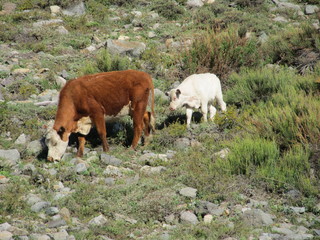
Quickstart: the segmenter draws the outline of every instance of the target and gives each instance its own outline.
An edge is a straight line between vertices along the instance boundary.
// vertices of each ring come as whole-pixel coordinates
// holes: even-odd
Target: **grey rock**
[[[276,16],[278,17],[273,18],[273,21],[278,22],[287,23],[288,21],[285,17],[281,16]]]
[[[20,160],[20,154],[18,150],[16,149],[4,150],[0,149],[0,159],[1,159],[5,160],[5,164],[7,164],[11,166],[16,165]],[[2,160],[1,162],[0,160],[0,166],[1,164]]]
[[[305,8],[305,12],[307,15],[311,15],[314,14],[320,10],[318,6],[314,5],[306,5]]]
[[[78,163],[75,167],[75,171],[78,173],[82,173],[86,171],[87,171],[87,167],[85,163]]]
[[[258,39],[260,43],[264,43],[268,41],[267,40],[269,39],[269,36],[264,32],[262,32],[259,37]]]
[[[36,169],[36,168],[33,164],[29,163],[30,164],[25,164],[27,165],[23,166],[22,171],[23,174],[27,175],[31,175],[35,174],[37,170]]]
[[[13,240],[13,234],[11,232],[7,231],[0,231],[0,239],[3,240]]]
[[[304,240],[313,239],[314,236],[311,234],[295,233],[291,235],[287,235],[286,238],[286,239],[291,240]]]
[[[26,144],[27,140],[27,136],[24,134],[22,134],[16,139],[15,144],[20,145],[22,145]]]
[[[66,221],[63,219],[57,219],[59,220],[54,220],[47,223],[47,227],[50,228],[56,228],[60,227],[65,226],[67,225]]]
[[[199,0],[188,0],[186,3],[187,6],[192,7],[202,7],[204,5],[203,1]]]
[[[59,209],[56,207],[50,207],[46,209],[45,213],[50,216],[52,216],[58,213],[59,213]]]
[[[100,160],[105,164],[115,166],[120,166],[122,164],[122,160],[119,159],[114,156],[103,153],[100,156]]]
[[[285,194],[288,198],[293,199],[297,199],[301,197],[302,196],[301,192],[295,189],[289,191]]]
[[[69,33],[69,31],[63,26],[58,26],[58,28],[56,30],[59,34],[64,35],[68,35]]]
[[[31,141],[27,146],[27,152],[32,155],[36,155],[40,153],[41,152],[43,148],[42,144],[40,140],[33,140],[35,141]]]
[[[189,147],[191,143],[189,139],[187,138],[178,138],[174,143],[175,147],[182,150],[187,148]]]
[[[110,52],[112,54],[128,55],[133,57],[137,57],[141,55],[145,50],[146,49],[146,45],[142,42],[131,41],[120,40],[116,40],[108,39],[107,42],[107,48]]]
[[[30,194],[27,196],[27,200],[26,201],[29,206],[31,206],[38,202],[41,202],[42,200],[40,197],[34,194]]]
[[[243,213],[242,218],[245,223],[250,226],[256,227],[267,226],[271,225],[273,222],[272,216],[271,215],[266,213],[259,209],[251,209],[253,210],[248,210]]]
[[[33,22],[33,27],[37,28],[41,27],[48,26],[56,24],[60,24],[63,23],[63,20],[59,19],[53,19],[49,20],[44,20],[38,21],[34,23]]]
[[[51,240],[51,239],[48,235],[42,234],[31,234],[30,236],[30,240]]]
[[[196,216],[193,212],[188,211],[184,211],[180,213],[180,221],[183,223],[192,224],[196,225],[195,224],[199,223],[199,222]]]
[[[111,186],[115,185],[115,178],[109,177],[107,178],[105,178],[105,184]]]
[[[272,227],[272,231],[276,233],[287,235],[293,235],[294,233],[293,231],[287,228]]]
[[[54,240],[69,240],[69,235],[67,231],[63,229],[63,230],[60,231],[55,233],[52,233],[51,236]]]
[[[195,212],[200,215],[212,214],[213,215],[212,213],[216,211],[220,207],[216,204],[212,203],[208,201],[200,201],[196,204],[196,208]]]
[[[160,166],[154,167],[148,166],[144,166],[139,170],[143,173],[148,175],[159,174],[164,171],[166,171],[166,167]]]
[[[81,16],[85,14],[86,12],[85,6],[83,1],[79,2],[78,2],[74,4],[63,10],[62,9],[62,13],[68,16]]]
[[[180,195],[187,197],[194,198],[195,198],[197,193],[197,189],[189,187],[185,187],[187,188],[184,188],[179,191]]]
[[[106,224],[107,223],[107,219],[102,215],[100,215],[92,219],[88,222],[89,225],[96,226],[101,226]]]
[[[12,226],[8,223],[2,223],[4,224],[0,224],[0,231],[9,231]]]
[[[44,209],[50,206],[51,204],[49,202],[41,201],[42,202],[38,202],[31,206],[31,210],[34,212],[39,212]]]
[[[305,207],[290,207],[290,208],[294,213],[299,214],[305,213],[306,210]]]

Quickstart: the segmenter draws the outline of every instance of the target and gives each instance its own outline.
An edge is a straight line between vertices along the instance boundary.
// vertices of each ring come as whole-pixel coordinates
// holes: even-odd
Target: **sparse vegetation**
[[[315,235],[314,230],[319,230],[320,126],[320,36],[317,27],[320,12],[302,16],[295,9],[278,7],[273,1],[223,0],[197,7],[190,7],[186,0],[129,0],[84,0],[86,14],[79,16],[68,16],[60,12],[53,17],[49,6],[57,5],[64,9],[78,1],[58,0],[11,0],[17,7],[12,13],[0,13],[0,100],[0,136],[0,150],[17,150],[21,157],[15,162],[9,162],[0,157],[0,223],[10,223],[18,240],[20,232],[54,234],[61,229],[47,227],[55,219],[65,220],[63,228],[76,239],[167,239],[225,239],[229,237],[240,239],[259,239],[262,233],[272,233],[285,222],[295,228],[308,229],[303,233]],[[128,117],[107,125],[110,159],[102,160],[101,144],[94,129],[89,135],[83,159],[75,159],[76,135],[70,135],[70,145],[64,158],[57,165],[46,162],[46,149],[38,153],[30,151],[28,143],[41,140],[56,112],[57,105],[38,106],[33,104],[57,99],[45,95],[46,90],[59,91],[60,87],[55,79],[62,76],[67,81],[82,75],[127,69],[137,69],[151,73],[156,89],[156,131],[150,144],[135,151],[126,148],[132,137],[132,120]],[[201,122],[201,112],[195,111],[190,129],[186,128],[184,109],[169,113],[167,98],[162,94],[191,73],[213,72],[221,79],[227,112],[218,111],[213,121]],[[147,48],[138,56],[111,54],[106,40],[118,38],[143,42]],[[254,227],[244,223],[242,210],[260,209],[274,215],[274,225]],[[30,193],[40,197],[54,208],[68,210],[70,215],[66,220],[61,212],[51,216],[43,209],[39,213],[31,210]],[[219,206],[221,213],[212,213],[212,223],[204,223],[206,202]],[[192,212],[199,223],[185,226],[179,216],[183,211]],[[34,22],[61,18],[63,23],[34,28]],[[317,5],[319,0],[289,0],[294,4],[299,4],[303,13],[306,4]],[[196,197],[188,197],[179,193],[185,186],[197,189]],[[92,225],[88,222],[102,213],[108,224]],[[24,133],[27,141],[22,144],[14,143]],[[115,167],[107,161],[116,157],[120,162]],[[305,212],[296,214],[292,207],[303,208]],[[61,25],[67,30],[63,35],[57,31]],[[84,171],[75,170],[79,164],[86,167]],[[15,71],[21,68],[28,68],[27,73]],[[4,9],[4,0],[0,0],[0,11]],[[262,199],[257,206],[248,204]],[[150,168],[158,172],[145,172]],[[280,22],[274,17],[284,17]],[[279,239],[286,236],[279,232]]]

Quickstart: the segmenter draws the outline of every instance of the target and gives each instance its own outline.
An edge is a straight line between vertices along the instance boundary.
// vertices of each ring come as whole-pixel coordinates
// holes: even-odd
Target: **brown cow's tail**
[[[151,128],[153,132],[155,132],[155,128],[156,122],[154,108],[155,103],[154,102],[155,95],[154,94],[154,89],[153,87],[150,91],[151,100],[151,104],[150,108],[151,107],[150,121],[149,125],[150,123],[150,128]]]

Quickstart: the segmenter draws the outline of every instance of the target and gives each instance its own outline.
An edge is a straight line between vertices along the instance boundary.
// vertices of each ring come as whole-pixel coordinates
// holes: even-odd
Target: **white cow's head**
[[[195,96],[191,96],[185,95],[182,93],[180,89],[173,89],[168,92],[166,92],[166,95],[169,96],[170,100],[170,104],[169,108],[172,112],[173,111],[181,107],[195,108],[199,108],[200,106],[200,100],[199,98]]]
[[[61,130],[63,129],[58,130],[60,131],[59,133],[55,130],[52,128],[50,128],[50,129],[47,133],[46,137],[45,142],[48,148],[48,153],[47,160],[50,161],[59,161],[65,152],[68,145],[68,140],[70,133],[67,133],[61,134]]]
[[[170,100],[170,104],[169,108],[171,111],[175,110],[180,107],[182,107],[183,103],[183,101],[181,97],[181,91],[178,89],[173,89],[168,92],[166,92],[166,95],[169,96]]]

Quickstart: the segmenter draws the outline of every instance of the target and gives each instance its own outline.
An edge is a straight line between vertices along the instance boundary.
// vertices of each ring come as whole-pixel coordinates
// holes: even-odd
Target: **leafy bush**
[[[232,143],[230,156],[229,154],[228,159],[228,163],[230,166],[231,173],[236,174],[242,174],[249,175],[256,170],[256,168],[265,166],[269,165],[273,166],[278,161],[280,154],[277,144],[273,141],[266,140],[262,138],[246,137],[244,138],[238,138]]]
[[[255,39],[245,39],[238,37],[238,28],[229,28],[221,32],[209,31],[195,39],[191,48],[182,54],[183,70],[187,72],[187,75],[199,72],[213,72],[223,79],[231,72],[239,70],[240,67],[248,66],[256,66],[259,62],[257,43]]]
[[[296,78],[294,72],[288,69],[280,69],[278,70],[270,68],[262,68],[257,70],[253,69],[244,69],[238,74],[236,73],[232,74],[228,80],[228,84],[231,88],[226,92],[225,96],[227,103],[232,104],[240,105],[251,104],[261,101],[267,101],[274,94],[279,92],[283,93],[288,86],[293,86]]]
[[[112,57],[108,51],[104,49],[105,50],[100,51],[97,56],[95,60],[95,62],[87,63],[85,67],[81,70],[81,74],[85,75],[87,74],[91,74],[99,72],[117,71],[120,70],[132,69],[136,67],[131,63],[129,58],[127,57],[122,57],[118,55],[113,55]]]
[[[283,65],[289,65],[296,66],[300,71],[304,72],[304,69],[306,66],[313,70],[315,64],[320,60],[320,56],[316,57],[307,56],[308,52],[318,52],[320,44],[319,43],[319,35],[314,27],[309,24],[303,24],[298,27],[290,27],[276,35],[272,35],[262,46],[262,55],[265,56],[266,61],[271,63],[275,63]]]
[[[160,15],[170,20],[175,20],[179,17],[185,13],[185,9],[181,6],[176,3],[175,1],[171,0],[157,0],[153,2],[154,6],[152,8],[153,11],[157,11]]]

